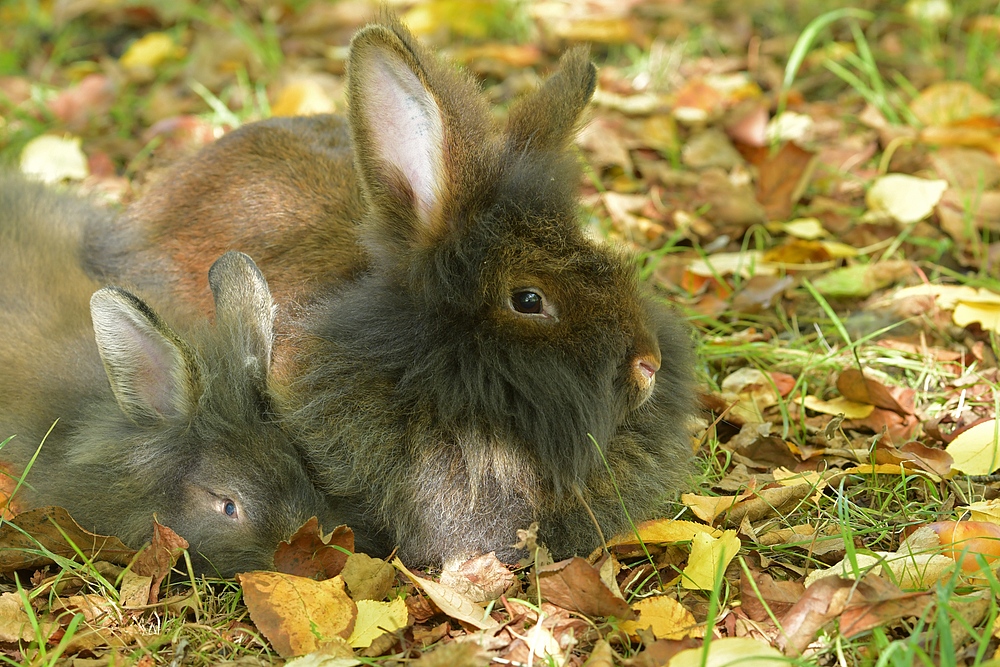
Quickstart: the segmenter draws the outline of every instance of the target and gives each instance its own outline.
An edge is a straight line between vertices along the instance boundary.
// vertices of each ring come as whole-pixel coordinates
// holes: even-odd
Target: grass
[[[849,317],[859,302],[830,300],[807,279],[798,281],[776,305],[756,313],[698,311],[701,296],[670,289],[696,328],[700,368],[706,387],[717,391],[730,372],[746,366],[792,375],[794,387],[763,413],[773,427],[771,440],[754,440],[764,453],[737,448],[723,431],[731,426],[723,420],[709,431],[702,448],[700,489],[718,488],[742,466],[766,482],[774,469],[766,454],[788,460],[788,444],[801,450],[823,443],[819,422],[799,407],[803,395],[833,396],[836,374],[849,367],[884,372],[887,383],[917,389],[917,404],[937,415],[955,411],[955,391],[946,386],[963,374],[978,373],[994,398],[1000,391],[987,363],[959,368],[918,353],[880,347],[877,340],[893,334],[894,323],[863,334],[851,332]],[[681,570],[671,565],[653,569],[635,590],[663,592],[684,600],[704,627],[721,629],[742,595],[737,582],[741,574],[760,595],[753,569],[792,581],[830,564],[831,556],[815,552],[818,545],[839,545],[834,555],[856,565],[859,555],[898,548],[901,528],[955,515],[954,506],[987,496],[988,488],[960,479],[938,482],[901,470],[895,474],[852,474],[792,507],[752,522],[736,565],[716,571],[712,588],[694,592],[680,586]],[[1,589],[19,596],[34,637],[17,653],[0,654],[5,664],[58,665],[78,654],[73,642],[96,627],[129,640],[126,648],[96,650],[122,663],[211,665],[224,660],[279,661],[265,639],[252,627],[237,583],[186,579],[173,583],[172,594],[193,594],[195,608],[159,606],[144,610],[124,610],[117,599],[121,580],[85,559],[83,564],[57,559],[56,580],[80,579],[84,591],[106,600],[114,623],[106,627],[77,613],[57,611],[57,582],[38,585],[16,578]],[[771,2],[749,7],[748,15],[773,16],[775,4],[787,10],[755,24],[761,32],[780,30],[796,38],[785,58],[776,104],[780,114],[809,77],[807,90],[837,91],[845,100],[869,102],[893,125],[918,127],[906,103],[917,91],[910,66],[884,54],[885,27],[903,15],[846,6],[806,17],[801,7]],[[887,622],[860,636],[844,637],[833,620],[816,638],[808,654],[788,659],[793,665],[990,665],[999,642],[991,635],[1000,611],[996,576],[977,581],[955,574],[932,588],[935,604],[928,614]],[[0,54],[0,74],[23,74],[31,67],[33,105],[13,106],[0,95],[0,154],[10,160],[30,138],[60,125],[42,103],[74,82],[73,68],[102,52],[101,39],[118,31],[97,18],[84,17],[55,32],[46,7],[33,1],[20,8],[21,27],[11,49]],[[221,88],[187,81],[183,92],[196,100],[199,118],[214,126],[234,126],[270,115],[269,87],[291,63],[284,53],[282,27],[275,17],[229,0],[218,15],[199,3],[184,3],[174,31],[222,28],[241,40],[263,67],[261,77],[253,79],[241,65]],[[994,55],[1000,32],[962,29],[975,16],[998,17],[974,2],[958,2],[947,26],[922,25],[901,35],[903,52],[942,54],[945,71],[986,91],[997,89]],[[656,51],[630,46],[604,48],[609,67],[619,66],[631,77],[647,76],[652,90],[669,93],[684,83],[698,57],[732,55],[707,24],[677,42],[652,41]],[[881,260],[923,252],[921,267],[932,282],[953,282],[1000,292],[1000,280],[982,264],[978,270],[958,267],[953,260],[957,244],[949,238],[924,239],[911,228],[896,235]],[[111,113],[113,131],[139,148],[114,156],[128,177],[141,173],[157,144],[140,143],[147,94],[153,86],[174,84],[185,63],[174,63],[149,84],[127,84]],[[643,280],[657,281],[658,261],[696,252],[700,242],[675,229],[656,247],[643,247]],[[533,34],[529,3],[517,3],[517,19],[507,24],[488,12],[489,35],[505,34],[519,41]],[[765,544],[752,536],[808,524],[817,530],[816,542]],[[837,430],[832,434],[837,447],[873,454],[880,435]],[[912,320],[928,344],[967,349],[923,315]],[[771,249],[779,240],[761,227],[731,241],[739,252]],[[971,255],[984,259],[997,236],[967,216]],[[669,561],[669,549],[651,544],[624,566],[633,570]],[[589,169],[590,188],[599,193],[612,187],[597,169]],[[63,633],[58,640],[47,641],[42,626],[57,616]],[[965,405],[991,407],[990,392],[962,399]],[[635,656],[643,646],[631,641],[614,647],[621,656]],[[716,275],[715,280],[740,291],[747,278]],[[1000,353],[996,334],[979,338],[996,358]],[[678,153],[659,156],[676,169],[684,167]],[[779,612],[765,605],[769,622],[780,626]],[[869,164],[876,173],[888,147]],[[447,14],[455,8],[443,3],[434,10]],[[413,657],[405,652],[375,662]],[[830,467],[854,464],[830,459]],[[292,11],[305,11],[310,4],[304,1]],[[809,65],[820,54],[821,69]],[[698,129],[680,128],[681,137]],[[455,33],[469,28],[457,22]]]

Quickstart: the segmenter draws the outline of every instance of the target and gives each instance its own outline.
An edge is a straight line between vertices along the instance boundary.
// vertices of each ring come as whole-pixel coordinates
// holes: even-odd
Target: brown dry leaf
[[[499,598],[514,582],[515,578],[508,568],[497,558],[494,551],[468,560],[458,565],[457,569],[446,568],[442,571],[439,582],[450,587],[476,602],[483,602]]]
[[[778,303],[785,292],[795,284],[795,279],[790,276],[776,276],[758,275],[745,282],[735,296],[732,302],[732,307],[735,311],[743,313],[756,313],[773,307]]]
[[[42,548],[66,559],[77,559],[77,554],[70,541],[91,560],[103,560],[124,566],[130,562],[137,552],[127,547],[116,537],[100,536],[89,532],[80,527],[62,507],[43,507],[19,514],[14,520],[14,525],[6,521],[0,528],[0,571],[9,572],[19,569],[39,568],[54,563],[51,559],[37,552]]]
[[[147,576],[151,578],[149,598],[146,603],[151,604],[157,603],[161,581],[166,577],[185,549],[189,547],[188,542],[168,527],[161,525],[154,517],[153,526],[153,533],[150,545],[141,551],[133,562],[130,569],[138,576]]]
[[[952,188],[969,191],[993,191],[1000,183],[1000,164],[986,151],[973,148],[943,148],[930,154],[929,158],[936,172],[948,182]]]
[[[867,429],[874,433],[880,433],[885,432],[887,438],[894,443],[903,443],[911,440],[920,427],[920,423],[916,416],[912,414],[902,415],[896,412],[876,407],[867,418],[844,421],[842,426],[845,430],[858,429]]]
[[[615,617],[619,619],[635,619],[635,615],[624,600],[616,595],[605,585],[596,569],[579,556],[537,569],[537,579],[543,598],[564,609],[582,614],[590,618],[607,617]]]
[[[814,486],[807,484],[799,484],[791,486],[780,486],[773,488],[767,488],[757,491],[754,496],[738,503],[729,510],[724,519],[725,524],[731,526],[738,526],[745,518],[751,522],[755,522],[770,516],[780,516],[798,505],[813,493]]]
[[[787,142],[774,156],[766,156],[757,164],[759,172],[757,187],[757,201],[763,206],[769,220],[787,220],[799,195],[805,188],[811,178],[816,162],[814,153],[798,146],[793,142]]]
[[[36,641],[36,635],[19,593],[5,592],[0,597],[0,642],[7,642],[11,643]],[[47,620],[41,623],[40,632],[47,638],[61,628],[57,623]]]
[[[815,582],[785,614],[779,618],[779,625],[785,632],[778,639],[779,646],[787,653],[800,654],[812,641],[818,631],[828,622],[839,616],[845,608],[855,582],[834,576],[828,576]]]
[[[944,477],[951,473],[953,459],[944,449],[928,447],[918,442],[909,442],[898,449],[888,442],[881,440],[876,444],[875,457],[876,463],[900,464],[909,469],[920,469],[934,474],[940,477]]]
[[[934,598],[933,594],[922,592],[903,592],[896,586],[880,577],[868,576],[858,583],[855,591],[850,597],[847,605],[840,617],[839,625],[841,634],[846,638],[858,635],[897,619],[910,616],[923,617]]]
[[[600,639],[595,644],[591,651],[590,655],[581,667],[614,667],[613,654],[610,644],[605,639]]]
[[[638,614],[638,620],[632,621],[624,621],[618,626],[632,637],[637,637],[637,629],[648,629],[656,639],[680,639],[691,636],[702,636],[703,632],[698,628],[698,624],[691,612],[675,599],[667,596],[658,596],[641,600],[633,605],[632,610]]]
[[[845,398],[862,403],[868,403],[880,408],[893,411],[901,415],[909,415],[914,413],[914,406],[915,390],[903,387],[889,387],[873,379],[865,377],[862,372],[853,368],[842,371],[837,380],[837,388]]]
[[[488,629],[499,625],[483,608],[453,589],[440,583],[419,577],[410,572],[397,557],[393,560],[392,565],[398,569],[418,587],[422,589],[441,611],[455,619],[469,624],[480,629]]]
[[[358,608],[346,593],[343,579],[339,576],[319,582],[306,578],[283,573],[263,571],[237,574],[251,619],[281,657],[288,657],[310,653],[320,648],[323,644],[336,638],[346,639],[354,629]]]
[[[670,640],[658,640],[646,645],[644,649],[632,658],[623,661],[624,667],[662,667],[670,664],[673,657],[684,650],[700,647],[703,642],[699,639],[688,638],[680,641]]]
[[[348,558],[340,574],[343,578],[351,595],[352,599],[359,601],[364,599],[381,600],[387,596],[393,585],[396,573],[395,569],[383,560],[374,558],[362,553],[353,553]]]
[[[153,577],[149,575],[138,575],[131,568],[124,570],[119,591],[119,601],[123,608],[140,608],[150,604]]]
[[[287,540],[279,543],[274,556],[275,567],[277,571],[320,580],[330,578],[340,573],[350,553],[354,552],[354,533],[348,526],[340,526],[327,536],[322,536],[317,517],[312,517]]]
[[[753,571],[753,586],[743,571],[740,582],[741,600],[741,606],[750,618],[759,622],[766,622],[770,617],[769,612],[779,618],[786,614],[802,597],[806,587],[802,583],[795,581],[782,581],[776,580],[764,572]]]

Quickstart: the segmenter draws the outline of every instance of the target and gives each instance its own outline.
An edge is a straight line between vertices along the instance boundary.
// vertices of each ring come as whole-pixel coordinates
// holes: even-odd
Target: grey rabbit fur
[[[235,252],[224,255],[210,268],[209,279],[215,302],[215,326],[202,322],[180,337],[142,300],[121,287],[101,287],[81,269],[82,225],[110,215],[91,203],[9,174],[0,176],[0,333],[0,438],[17,434],[0,452],[0,459],[19,476],[54,421],[58,418],[13,501],[28,506],[64,506],[84,528],[116,536],[136,548],[151,537],[153,516],[188,540],[196,571],[227,576],[243,571],[272,568],[274,549],[314,515],[331,528],[327,502],[311,484],[292,440],[273,418],[268,383],[272,337],[273,306],[265,279],[248,256]]]
[[[282,381],[281,410],[290,428],[300,434],[311,473],[334,507],[355,529],[359,547],[383,555],[396,546],[410,563],[434,563],[492,549],[507,560],[516,558],[516,531],[538,520],[542,538],[556,555],[586,553],[601,544],[591,512],[607,537],[629,528],[629,521],[654,517],[691,474],[689,421],[693,411],[693,354],[688,326],[639,284],[632,258],[587,236],[577,224],[579,169],[570,141],[596,85],[596,72],[584,48],[570,49],[541,88],[512,106],[505,124],[496,121],[472,79],[439,60],[388,16],[360,30],[352,41],[348,65],[349,114],[271,120],[245,125],[176,166],[112,225],[90,229],[91,271],[157,281],[177,300],[204,312],[208,304],[199,273],[211,254],[233,247],[256,256],[281,301],[299,305],[280,321],[276,352]]]

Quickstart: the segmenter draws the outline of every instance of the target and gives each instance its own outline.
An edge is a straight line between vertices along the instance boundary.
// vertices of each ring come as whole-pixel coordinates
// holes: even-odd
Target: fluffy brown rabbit
[[[84,528],[117,536],[134,548],[151,538],[153,515],[187,539],[197,572],[225,574],[273,567],[274,549],[312,515],[332,526],[324,497],[311,484],[298,453],[285,431],[272,418],[268,382],[272,337],[273,304],[265,280],[249,257],[235,252],[222,256],[210,269],[209,280],[215,303],[215,327],[199,326],[181,338],[144,301],[117,286],[100,288],[80,270],[79,223],[108,214],[88,203],[12,176],[0,176],[0,394],[0,437],[17,434],[0,452],[0,459],[20,475],[53,422],[58,418],[15,497],[15,505],[62,505]]]
[[[92,258],[101,271],[140,278],[143,271],[195,308],[206,308],[200,274],[208,257],[232,247],[253,254],[267,271],[275,294],[303,306],[283,327],[290,337],[277,345],[288,387],[281,407],[290,426],[302,436],[312,475],[339,510],[351,509],[360,547],[384,553],[396,546],[408,562],[433,562],[492,549],[511,559],[517,530],[539,520],[542,537],[557,555],[586,553],[601,543],[591,513],[607,538],[636,521],[653,517],[690,474],[689,418],[692,412],[692,351],[687,326],[640,287],[631,258],[584,235],[577,223],[578,164],[569,142],[595,87],[596,74],[585,49],[571,49],[541,88],[512,107],[505,124],[498,124],[471,80],[435,58],[396,21],[388,18],[362,29],[352,40],[348,72],[349,115],[267,120],[238,129],[169,173],[110,230],[99,230],[92,239]]]

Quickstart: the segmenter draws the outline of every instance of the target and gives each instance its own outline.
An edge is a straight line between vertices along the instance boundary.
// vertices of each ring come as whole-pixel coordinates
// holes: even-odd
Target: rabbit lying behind
[[[689,419],[693,410],[693,358],[688,328],[639,285],[632,259],[584,235],[576,220],[580,173],[570,140],[596,85],[596,72],[584,49],[571,49],[541,88],[512,107],[504,126],[496,122],[472,81],[436,59],[394,19],[363,28],[352,41],[348,67],[349,119],[332,116],[270,120],[244,126],[173,169],[111,227],[93,226],[89,240],[93,270],[157,282],[192,309],[208,309],[200,271],[213,254],[231,247],[255,254],[278,295],[303,305],[296,317],[278,324],[288,335],[278,341],[283,415],[304,440],[305,455],[318,485],[350,516],[361,547],[384,553],[397,545],[408,563],[432,562],[490,549],[512,559],[517,529],[539,520],[543,538],[557,555],[588,552],[601,542],[590,513],[608,536],[628,528],[626,510],[635,521],[652,517],[690,475]]]
[[[150,539],[154,515],[189,541],[198,572],[225,574],[272,567],[274,549],[312,515],[332,527],[324,499],[311,484],[289,436],[272,420],[268,378],[272,339],[273,304],[265,280],[250,258],[237,252],[224,254],[210,269],[209,281],[215,302],[215,327],[199,326],[181,338],[144,301],[120,287],[99,288],[80,268],[79,230],[83,221],[108,214],[85,202],[13,176],[0,176],[0,385],[0,434],[17,436],[0,451],[0,459],[22,471],[55,419],[59,418],[14,500],[22,504],[64,506],[84,528],[118,536],[133,548]]]

